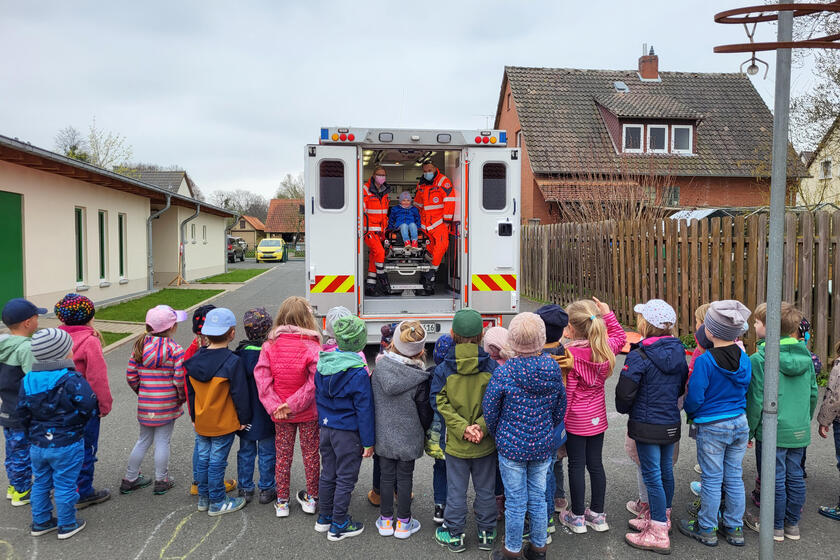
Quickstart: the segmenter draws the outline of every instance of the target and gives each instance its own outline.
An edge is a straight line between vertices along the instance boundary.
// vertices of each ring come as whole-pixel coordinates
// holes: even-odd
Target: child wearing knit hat
[[[496,537],[497,514],[494,494],[496,470],[495,444],[487,429],[482,408],[482,400],[491,375],[499,365],[481,347],[483,324],[482,316],[475,309],[463,308],[454,315],[451,333],[454,342],[443,362],[436,367],[431,390],[432,407],[443,417],[446,428],[447,503],[444,513],[445,526],[436,529],[435,540],[455,553],[466,550],[464,533],[467,512],[466,495],[471,477],[476,495],[474,509],[478,530],[479,550],[493,550]]]
[[[545,560],[548,535],[548,512],[545,506],[547,480],[556,452],[565,438],[564,418],[566,409],[566,397],[560,368],[553,358],[543,352],[546,336],[545,322],[535,313],[525,312],[514,317],[509,326],[509,346],[515,355],[494,372],[483,399],[483,411],[488,430],[494,436],[498,451],[499,465],[505,489],[505,540],[503,549],[496,549],[491,557],[495,560],[521,557],[522,540],[526,510],[530,518],[530,546],[526,557],[532,560]]]
[[[74,368],[72,349],[73,342],[69,334],[59,329],[51,328],[38,331],[32,336],[32,353],[36,361],[22,381],[18,410],[32,446],[30,452],[34,481],[31,493],[32,522],[29,534],[39,536],[58,530],[58,539],[69,539],[85,527],[85,521],[76,517],[76,504],[79,498],[77,483],[85,455],[83,439],[85,425],[97,412],[97,399],[89,384]],[[57,518],[52,515],[51,489],[56,503]]]
[[[78,509],[106,501],[111,497],[108,489],[95,489],[93,483],[100,428],[100,419],[108,415],[112,408],[113,401],[109,385],[107,365],[104,358],[101,336],[94,326],[95,307],[92,301],[84,295],[69,293],[56,303],[54,310],[57,318],[62,322],[60,329],[68,333],[73,341],[73,358],[76,370],[87,380],[97,397],[99,412],[89,420],[84,434],[85,459],[78,481],[80,498],[77,505]]]
[[[433,520],[438,526],[444,522],[444,513],[447,496],[447,487],[445,453],[445,425],[439,413],[434,411],[432,422],[427,432],[425,448],[426,454],[434,459],[433,476],[433,489],[434,509]],[[435,344],[433,354],[434,364],[427,369],[427,373],[432,377],[436,368],[445,358],[454,343],[452,337],[448,334],[441,334]]]
[[[510,356],[510,351],[508,347],[508,330],[501,326],[493,326],[486,330],[483,337],[483,348],[499,365],[503,365]]]

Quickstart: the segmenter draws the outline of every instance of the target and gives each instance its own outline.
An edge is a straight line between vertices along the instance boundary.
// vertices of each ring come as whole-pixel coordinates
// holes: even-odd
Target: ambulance
[[[344,305],[366,322],[369,343],[379,343],[382,326],[406,320],[417,320],[424,326],[430,342],[449,332],[455,312],[466,306],[481,312],[485,326],[501,325],[505,317],[519,311],[520,193],[520,148],[508,148],[505,130],[425,130],[382,128],[326,127],[320,130],[319,143],[306,145],[304,170],[305,254],[307,298],[323,325],[328,309]],[[364,244],[363,187],[377,165],[386,169],[392,207],[396,205],[401,192],[407,191],[414,195],[425,162],[431,162],[452,181],[457,202],[449,239],[449,248],[437,272],[433,295],[425,295],[420,279],[430,266],[422,251],[405,250],[397,232],[387,233],[393,242],[386,250],[385,269],[391,285],[391,295],[366,296],[364,286],[368,268],[368,247]]]

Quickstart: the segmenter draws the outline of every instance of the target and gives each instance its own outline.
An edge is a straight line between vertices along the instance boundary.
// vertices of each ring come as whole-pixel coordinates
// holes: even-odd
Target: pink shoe
[[[410,241],[405,241],[404,246],[405,249],[408,249],[412,247],[412,245]]]
[[[628,525],[632,530],[644,532],[651,521],[649,508],[648,510],[644,512],[644,515],[638,518],[629,520]],[[666,510],[666,522],[669,536],[671,533],[671,510],[670,508]]]
[[[417,240],[413,240],[411,243],[411,246],[416,249],[419,248]]]
[[[628,501],[626,504],[626,509],[637,517],[643,517],[645,511],[649,511],[649,504],[640,500],[633,501]]]
[[[639,533],[629,533],[625,535],[625,541],[632,547],[639,549],[653,551],[662,554],[671,554],[670,541],[667,530],[667,524],[661,522],[651,521],[643,532]]]

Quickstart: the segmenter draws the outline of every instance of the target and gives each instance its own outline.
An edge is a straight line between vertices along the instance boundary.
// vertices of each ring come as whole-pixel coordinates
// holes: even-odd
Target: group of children
[[[257,497],[262,504],[273,503],[277,518],[290,516],[292,459],[298,438],[305,474],[305,487],[293,495],[303,511],[316,516],[315,529],[334,542],[361,534],[365,526],[348,512],[363,458],[375,457],[374,482],[367,498],[379,507],[378,534],[406,540],[422,528],[412,513],[414,463],[426,453],[434,458],[435,541],[456,553],[466,549],[467,491],[472,479],[478,549],[491,551],[491,558],[543,559],[558,522],[574,534],[609,530],[605,509],[606,476],[602,456],[607,420],[605,386],[627,336],[607,304],[594,299],[517,314],[508,326],[486,328],[479,312],[465,307],[454,315],[451,332],[436,341],[432,367],[426,368],[426,333],[420,322],[406,321],[384,328],[381,351],[371,368],[364,357],[368,331],[363,321],[341,306],[327,312],[323,334],[307,300],[292,296],[283,302],[273,320],[264,308],[251,309],[242,317],[246,335],[232,351],[238,321],[230,310],[209,305],[196,309],[192,322],[195,338],[185,352],[172,338],[188,314],[162,305],[146,312],[146,332],[134,342],[125,381],[137,393],[140,436],[129,457],[120,492],[126,495],[153,484],[154,494],[164,494],[175,485],[168,467],[171,434],[185,402],[195,430],[192,494],[197,495],[197,509],[214,516],[237,511]],[[684,410],[697,443],[700,502],[689,519],[675,521],[679,531],[712,547],[721,534],[731,545],[744,545],[743,525],[759,528],[746,510],[741,464],[750,439],[760,462],[764,347],[748,358],[739,339],[747,330],[750,311],[737,301],[714,302],[697,311],[697,350],[688,365],[681,341],[673,335],[677,313],[663,300],[653,300],[635,307],[640,342],[631,347],[615,389],[616,410],[629,415],[626,449],[638,466],[639,497],[626,505],[634,515],[625,541],[636,548],[669,554],[675,464]],[[93,325],[94,306],[86,297],[69,293],[54,308],[63,327],[38,330],[38,316],[47,312],[22,299],[7,302],[2,316],[11,333],[0,338],[0,419],[6,440],[7,496],[14,505],[32,504],[32,536],[58,530],[59,538],[68,538],[85,527],[75,509],[108,499],[109,494],[92,486],[100,419],[112,404],[100,339]],[[774,538],[799,539],[798,524],[805,496],[802,465],[817,401],[814,362],[799,332],[802,315],[789,304],[783,304],[779,411]],[[840,361],[836,362],[818,419],[822,438],[832,424],[840,469]],[[225,480],[228,455],[238,435],[237,480]],[[143,457],[154,443],[154,479],[139,472]],[[763,338],[765,314],[763,306],[754,313],[756,335]],[[820,508],[822,515],[840,519],[840,505]],[[498,520],[505,519],[505,541],[496,547]],[[569,496],[566,500],[562,459],[568,458]],[[59,516],[52,517],[51,488]],[[588,508],[585,479],[590,479]]]

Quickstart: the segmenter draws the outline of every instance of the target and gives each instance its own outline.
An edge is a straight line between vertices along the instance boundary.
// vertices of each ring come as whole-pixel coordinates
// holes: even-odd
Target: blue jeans
[[[194,444],[194,449],[192,458],[193,476],[193,482],[197,484],[198,472],[198,455],[199,443],[198,439],[200,436],[196,433],[196,438]]]
[[[785,524],[793,526],[798,525],[806,497],[806,488],[802,464],[802,457],[806,448],[786,448],[776,447],[775,486],[774,529],[783,529]]]
[[[199,496],[208,496],[211,504],[219,504],[225,500],[225,484],[224,479],[228,456],[235,437],[235,432],[221,436],[210,437],[198,435],[196,441],[198,457],[197,472],[197,479]]]
[[[410,241],[418,241],[418,229],[417,224],[412,222],[407,224],[405,223],[400,225],[399,227],[403,241],[404,243]]]
[[[96,455],[98,451],[98,444],[100,429],[100,418],[97,410],[94,415],[86,424],[84,430],[83,442],[84,448],[84,459],[78,480],[78,487],[79,495],[84,498],[94,493],[93,483],[94,473],[94,466],[97,461]]]
[[[32,469],[30,457],[30,443],[25,430],[4,427],[3,432],[5,439],[5,467],[10,486],[14,487],[17,492],[24,493],[32,487]]]
[[[549,470],[552,462],[551,458],[538,461],[517,462],[509,460],[499,454],[499,465],[505,489],[505,548],[510,552],[519,552],[522,547],[522,536],[526,511],[530,516],[530,539],[533,546],[539,548],[546,547],[548,518],[545,506],[546,484],[546,474]]]
[[[275,487],[275,442],[274,437],[257,440],[250,440],[239,438],[239,449],[237,455],[237,474],[239,488],[249,491],[254,489],[254,481],[255,459],[258,459],[259,467],[259,490],[267,490]]]
[[[58,517],[58,523],[60,527],[72,526],[76,521],[75,505],[79,498],[77,482],[85,455],[85,444],[81,440],[68,446],[48,448],[32,446],[30,452],[34,481],[31,494],[32,521],[37,524],[43,524],[51,520],[53,507],[50,497],[50,490],[54,488],[54,495]]]
[[[433,476],[433,489],[434,503],[438,505],[446,505],[447,489],[446,464],[445,459],[434,459]]]
[[[726,497],[722,523],[729,528],[741,527],[745,506],[744,484],[742,478],[742,464],[749,436],[749,429],[745,413],[737,417],[713,423],[699,424],[697,436],[697,456],[702,472],[701,508],[698,517],[700,528],[707,531],[717,527],[717,516],[720,505],[722,485],[725,491]]]
[[[654,521],[667,522],[666,510],[671,508],[674,491],[673,458],[674,444],[663,445],[635,442],[645,485],[648,495],[651,517]]]

